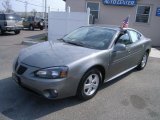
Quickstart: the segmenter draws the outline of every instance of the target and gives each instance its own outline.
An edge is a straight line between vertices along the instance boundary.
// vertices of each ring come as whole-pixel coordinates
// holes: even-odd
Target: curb
[[[40,43],[41,42],[37,42],[29,40],[25,40],[21,42],[23,43],[21,44],[26,45],[32,45]]]

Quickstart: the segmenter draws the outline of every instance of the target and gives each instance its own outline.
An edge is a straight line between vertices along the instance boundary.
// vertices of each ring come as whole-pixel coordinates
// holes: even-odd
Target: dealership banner
[[[122,6],[135,6],[136,4],[136,0],[103,0],[103,4],[107,5],[111,5]]]

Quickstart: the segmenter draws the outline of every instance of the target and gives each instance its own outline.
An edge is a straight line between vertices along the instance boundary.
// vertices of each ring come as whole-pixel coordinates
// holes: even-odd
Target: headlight
[[[55,67],[51,68],[48,68],[39,70],[34,73],[35,75],[36,76],[41,78],[52,79],[64,78],[67,77],[68,69],[68,67]]]

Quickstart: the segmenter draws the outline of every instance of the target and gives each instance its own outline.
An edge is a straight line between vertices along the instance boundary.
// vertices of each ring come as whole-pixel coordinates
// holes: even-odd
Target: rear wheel
[[[77,93],[77,96],[82,100],[87,100],[92,98],[97,92],[101,82],[101,74],[99,70],[97,69],[93,69],[89,71],[82,77],[82,78],[79,85]]]
[[[40,26],[40,30],[43,30],[44,29],[43,26]]]
[[[149,52],[145,52],[145,54],[144,54],[140,63],[137,67],[138,70],[140,70],[144,69],[147,63],[149,54],[147,53]]]
[[[15,34],[19,34],[20,32],[20,30],[16,30],[15,32],[14,30]]]

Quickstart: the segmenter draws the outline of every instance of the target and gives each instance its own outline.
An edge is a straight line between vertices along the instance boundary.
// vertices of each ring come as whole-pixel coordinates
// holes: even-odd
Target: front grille
[[[21,65],[20,65],[17,71],[17,74],[22,75],[27,69],[27,68]]]

